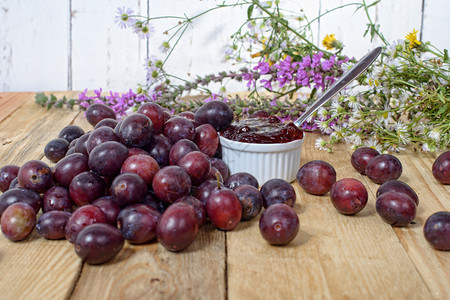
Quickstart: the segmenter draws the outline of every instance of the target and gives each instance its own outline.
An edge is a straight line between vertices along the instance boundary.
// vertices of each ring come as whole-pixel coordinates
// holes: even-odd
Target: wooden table
[[[353,177],[363,182],[369,191],[369,202],[365,209],[355,216],[345,216],[338,213],[330,203],[329,196],[313,196],[306,193],[294,182],[298,200],[294,207],[300,219],[300,233],[288,246],[278,247],[271,246],[262,239],[258,227],[259,216],[251,221],[240,223],[233,231],[223,232],[208,224],[203,227],[194,243],[181,253],[171,253],[155,242],[140,246],[126,244],[124,248],[111,262],[97,266],[82,264],[70,243],[64,240],[56,241],[46,240],[35,232],[24,241],[14,243],[0,236],[0,299],[7,299],[181,299],[389,299],[450,299],[450,252],[436,251],[424,239],[422,229],[426,218],[435,211],[450,210],[450,187],[439,184],[431,175],[431,166],[437,154],[408,152],[396,155],[402,162],[404,169],[401,179],[414,188],[420,199],[417,216],[413,223],[403,228],[394,228],[382,221],[375,211],[375,194],[378,186],[356,172],[350,165],[351,149],[345,144],[336,146],[332,154],[314,148],[315,135],[306,135],[302,156],[302,163],[315,159],[329,161],[336,169],[338,178]],[[21,164],[32,159],[43,159],[43,150],[47,142],[54,138],[65,125],[76,124],[87,130],[91,128],[81,112],[62,109],[45,110],[34,103],[34,93],[0,93],[0,166],[7,164]],[[73,97],[77,94],[65,93]]]

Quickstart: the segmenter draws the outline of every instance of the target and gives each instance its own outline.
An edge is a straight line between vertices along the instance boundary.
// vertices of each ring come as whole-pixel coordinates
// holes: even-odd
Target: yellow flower
[[[409,45],[410,49],[416,48],[416,47],[420,46],[421,43],[418,39],[417,41],[417,36],[418,30],[413,29],[413,31],[409,33],[406,37],[407,40],[409,40]]]
[[[322,44],[325,48],[326,46],[326,50],[330,50],[334,48],[339,49],[343,48],[342,47],[342,43],[336,39],[334,34],[329,34],[331,35],[326,35],[322,42]]]

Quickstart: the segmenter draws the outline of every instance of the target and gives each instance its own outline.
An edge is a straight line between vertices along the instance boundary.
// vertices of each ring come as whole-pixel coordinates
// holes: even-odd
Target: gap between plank
[[[422,41],[423,37],[423,31],[424,17],[425,13],[424,15],[425,7],[425,0],[422,0],[421,14],[421,18],[420,31],[419,40]]]
[[[320,31],[321,17],[319,17],[317,21],[318,24],[317,29],[317,47],[320,47]],[[319,1],[318,16],[322,15],[321,14],[321,10],[322,6],[321,7],[322,1]]]
[[[225,268],[224,272],[225,288],[225,295],[224,295],[225,300],[228,300],[229,296],[228,287],[228,254],[227,237],[227,232],[225,232]]]
[[[147,36],[146,41],[146,58],[150,57],[149,56],[149,39]],[[150,18],[150,0],[147,0],[147,18]]]
[[[69,0],[68,3],[69,8],[68,9],[69,16],[68,25],[68,63],[67,68],[68,66],[67,75],[67,88],[68,90],[72,90],[73,85],[72,70],[72,46],[73,48],[72,41],[72,0]]]
[[[80,269],[77,277],[74,282],[73,286],[67,298],[67,299],[71,299],[77,286],[79,281],[81,277],[82,271],[84,267],[85,263],[83,262],[81,263],[81,267]]]
[[[406,247],[405,247],[401,237],[399,236],[405,234],[409,234],[409,230],[407,229],[405,230],[407,231],[402,234],[397,234],[397,233],[393,226],[391,226],[391,229],[401,247],[404,251],[406,255],[408,260],[413,267],[416,272],[419,276],[430,295],[433,297],[433,294],[431,289],[428,285],[418,267],[408,252]],[[372,189],[368,189],[368,193],[370,191],[373,198],[377,199],[376,194],[377,189],[375,189],[372,193]],[[367,178],[364,178],[364,184],[366,187],[368,182],[369,182]],[[346,154],[347,152],[350,156],[353,152],[346,148]],[[415,164],[412,164],[418,173],[420,174],[419,170],[416,168]],[[424,180],[423,177],[422,180]]]

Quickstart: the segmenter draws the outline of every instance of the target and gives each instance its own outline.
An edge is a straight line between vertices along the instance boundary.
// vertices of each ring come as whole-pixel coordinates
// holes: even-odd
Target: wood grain
[[[38,235],[36,231],[23,242],[17,243],[12,242],[1,236],[0,241],[0,272],[2,276],[0,281],[1,299],[62,299],[68,297],[78,277],[82,264],[73,249],[73,245],[65,241],[49,241]],[[46,142],[55,137],[63,126],[70,124],[79,112],[75,111],[47,111],[34,103],[34,94],[28,93],[14,94],[16,101],[25,103],[0,123],[0,165],[15,164],[20,165],[31,159],[40,159],[43,155],[43,150]]]
[[[112,262],[99,266],[84,265],[82,273],[74,291],[72,299],[157,299],[224,299],[225,293],[225,233],[214,229],[212,225],[208,224],[202,227],[195,241],[182,253],[169,252],[157,243],[146,245],[127,245]]]
[[[26,101],[28,100],[28,96],[34,95],[34,93],[27,93],[29,94],[19,93],[10,92],[8,93],[0,93],[0,122],[2,121],[9,116],[17,109]]]
[[[59,132],[63,127],[72,123],[75,118],[80,112],[67,109],[57,110],[47,110],[34,103],[34,94],[22,94],[26,100],[24,104],[0,124],[0,143],[2,155],[0,158],[0,164],[16,164],[20,165],[31,159],[39,159],[43,157],[43,151],[46,144],[52,139],[56,138]],[[58,97],[62,93],[53,93]],[[74,96],[75,92],[68,96]]]
[[[369,190],[369,202],[366,208],[355,216],[347,216],[337,213],[329,199],[329,195],[321,196],[308,195],[294,182],[297,198],[296,209],[300,218],[301,230],[299,236],[286,247],[272,247],[262,240],[259,234],[256,220],[249,224],[241,223],[237,230],[227,233],[229,274],[229,297],[235,299],[242,295],[256,299],[274,298],[279,299],[346,298],[352,299],[369,298],[396,298],[398,294],[408,298],[426,299],[433,297],[449,297],[448,285],[450,281],[448,259],[448,253],[436,253],[426,242],[421,231],[426,216],[443,207],[436,199],[428,200],[428,204],[421,204],[416,223],[403,228],[393,228],[382,221],[375,211],[375,195],[378,185],[371,182],[351,168],[350,161],[351,154],[347,149],[348,145],[337,145],[331,154],[314,149],[314,141],[317,135],[307,135],[302,151],[302,164],[313,159],[321,159],[329,162],[335,167],[339,179],[352,177],[362,181]],[[405,166],[405,173],[416,179],[408,181],[417,190],[421,190],[420,185],[421,179],[416,177],[407,156],[399,156]],[[446,265],[447,267],[437,269],[437,277],[431,275],[433,268]],[[264,282],[263,286],[256,289],[253,284]],[[245,281],[240,278],[250,278]]]
[[[338,214],[329,200],[329,195],[315,196],[307,194],[294,182],[297,199],[295,206],[301,224],[299,235],[288,246],[274,247],[264,241],[259,233],[258,218],[239,224],[232,232],[217,231],[210,223],[202,227],[198,237],[190,247],[181,253],[169,252],[156,242],[143,245],[126,244],[123,250],[110,262],[97,266],[82,264],[73,250],[73,245],[65,241],[47,241],[35,232],[23,242],[13,243],[0,236],[0,289],[5,299],[232,299],[450,299],[450,252],[436,251],[424,240],[422,230],[425,219],[435,211],[450,209],[450,186],[439,185],[431,173],[431,166],[439,153],[404,152],[396,155],[403,164],[403,173],[400,179],[409,184],[419,195],[420,202],[415,222],[403,228],[395,228],[382,221],[375,211],[375,196],[378,185],[353,170],[350,165],[351,148],[345,144],[335,145],[333,154],[315,149],[314,142],[319,135],[307,134],[303,147],[301,164],[314,159],[329,161],[335,167],[339,179],[350,177],[360,180],[369,190],[369,202],[366,208],[354,217]],[[87,130],[93,129],[81,112],[66,110],[47,110],[34,104],[34,95],[24,93],[10,95],[21,105],[0,122],[0,166],[11,163],[21,164],[28,160],[42,158],[44,145],[66,125],[75,124]],[[77,96],[73,92],[69,97]]]

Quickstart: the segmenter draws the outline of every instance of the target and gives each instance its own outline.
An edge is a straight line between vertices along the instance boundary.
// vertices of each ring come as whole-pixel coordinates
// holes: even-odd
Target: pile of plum
[[[233,119],[233,111],[222,101],[210,101],[194,112],[185,112],[172,116],[155,103],[145,103],[136,112],[118,122],[113,111],[104,104],[93,104],[86,110],[86,120],[95,127],[87,132],[75,125],[65,126],[56,138],[47,143],[44,150],[44,156],[55,164],[51,167],[41,160],[30,160],[21,166],[9,165],[0,168],[0,203],[1,229],[4,236],[13,241],[24,240],[36,228],[39,234],[48,239],[66,239],[73,244],[77,255],[84,261],[91,264],[101,264],[111,259],[123,248],[125,240],[132,244],[142,244],[156,240],[169,251],[180,251],[188,247],[195,239],[201,226],[208,221],[221,231],[233,230],[240,221],[253,219],[265,208],[259,220],[260,233],[270,244],[283,245],[292,241],[299,232],[299,219],[293,207],[296,200],[295,190],[289,182],[281,179],[272,179],[260,186],[254,175],[243,172],[230,175],[228,167],[222,159],[218,132],[228,127]],[[381,185],[377,192],[376,212],[387,222],[396,226],[405,226],[414,219],[418,202],[417,194],[406,184],[397,180],[402,172],[402,165],[396,157],[368,148],[360,148],[353,153],[351,162],[355,169]],[[331,165],[323,161],[309,161],[298,170],[297,181],[306,192],[316,195],[330,194],[331,202],[341,214],[356,214],[364,208],[368,199],[366,188],[356,179],[346,178],[336,182],[336,172]],[[450,212],[441,212],[430,217],[425,226],[425,238],[438,249],[449,250]],[[442,183],[449,183],[450,152],[442,154],[433,172]]]
[[[260,219],[261,235],[272,244],[285,244],[294,239],[299,230],[298,217],[292,207],[296,198],[294,188],[286,181],[279,179],[270,180],[261,187],[253,175],[243,172],[230,175],[228,167],[222,159],[218,132],[230,125],[234,114],[228,105],[220,101],[212,101],[205,104],[194,113],[186,112],[172,116],[155,103],[144,103],[138,111],[118,122],[113,111],[103,104],[94,104],[86,110],[86,120],[95,127],[92,131],[85,132],[79,126],[69,125],[61,130],[58,137],[47,143],[44,150],[45,157],[54,163],[53,168],[41,160],[30,160],[21,166],[7,165],[0,169],[0,204],[1,228],[4,236],[13,241],[24,240],[36,227],[39,234],[48,239],[66,239],[75,245],[75,251],[86,263],[97,264],[104,263],[116,255],[123,247],[125,240],[136,245],[156,240],[170,251],[181,251],[190,245],[197,235],[200,227],[208,220],[220,230],[233,230],[241,220],[250,220],[259,214],[263,207],[267,208]],[[37,217],[42,208],[42,214]]]

